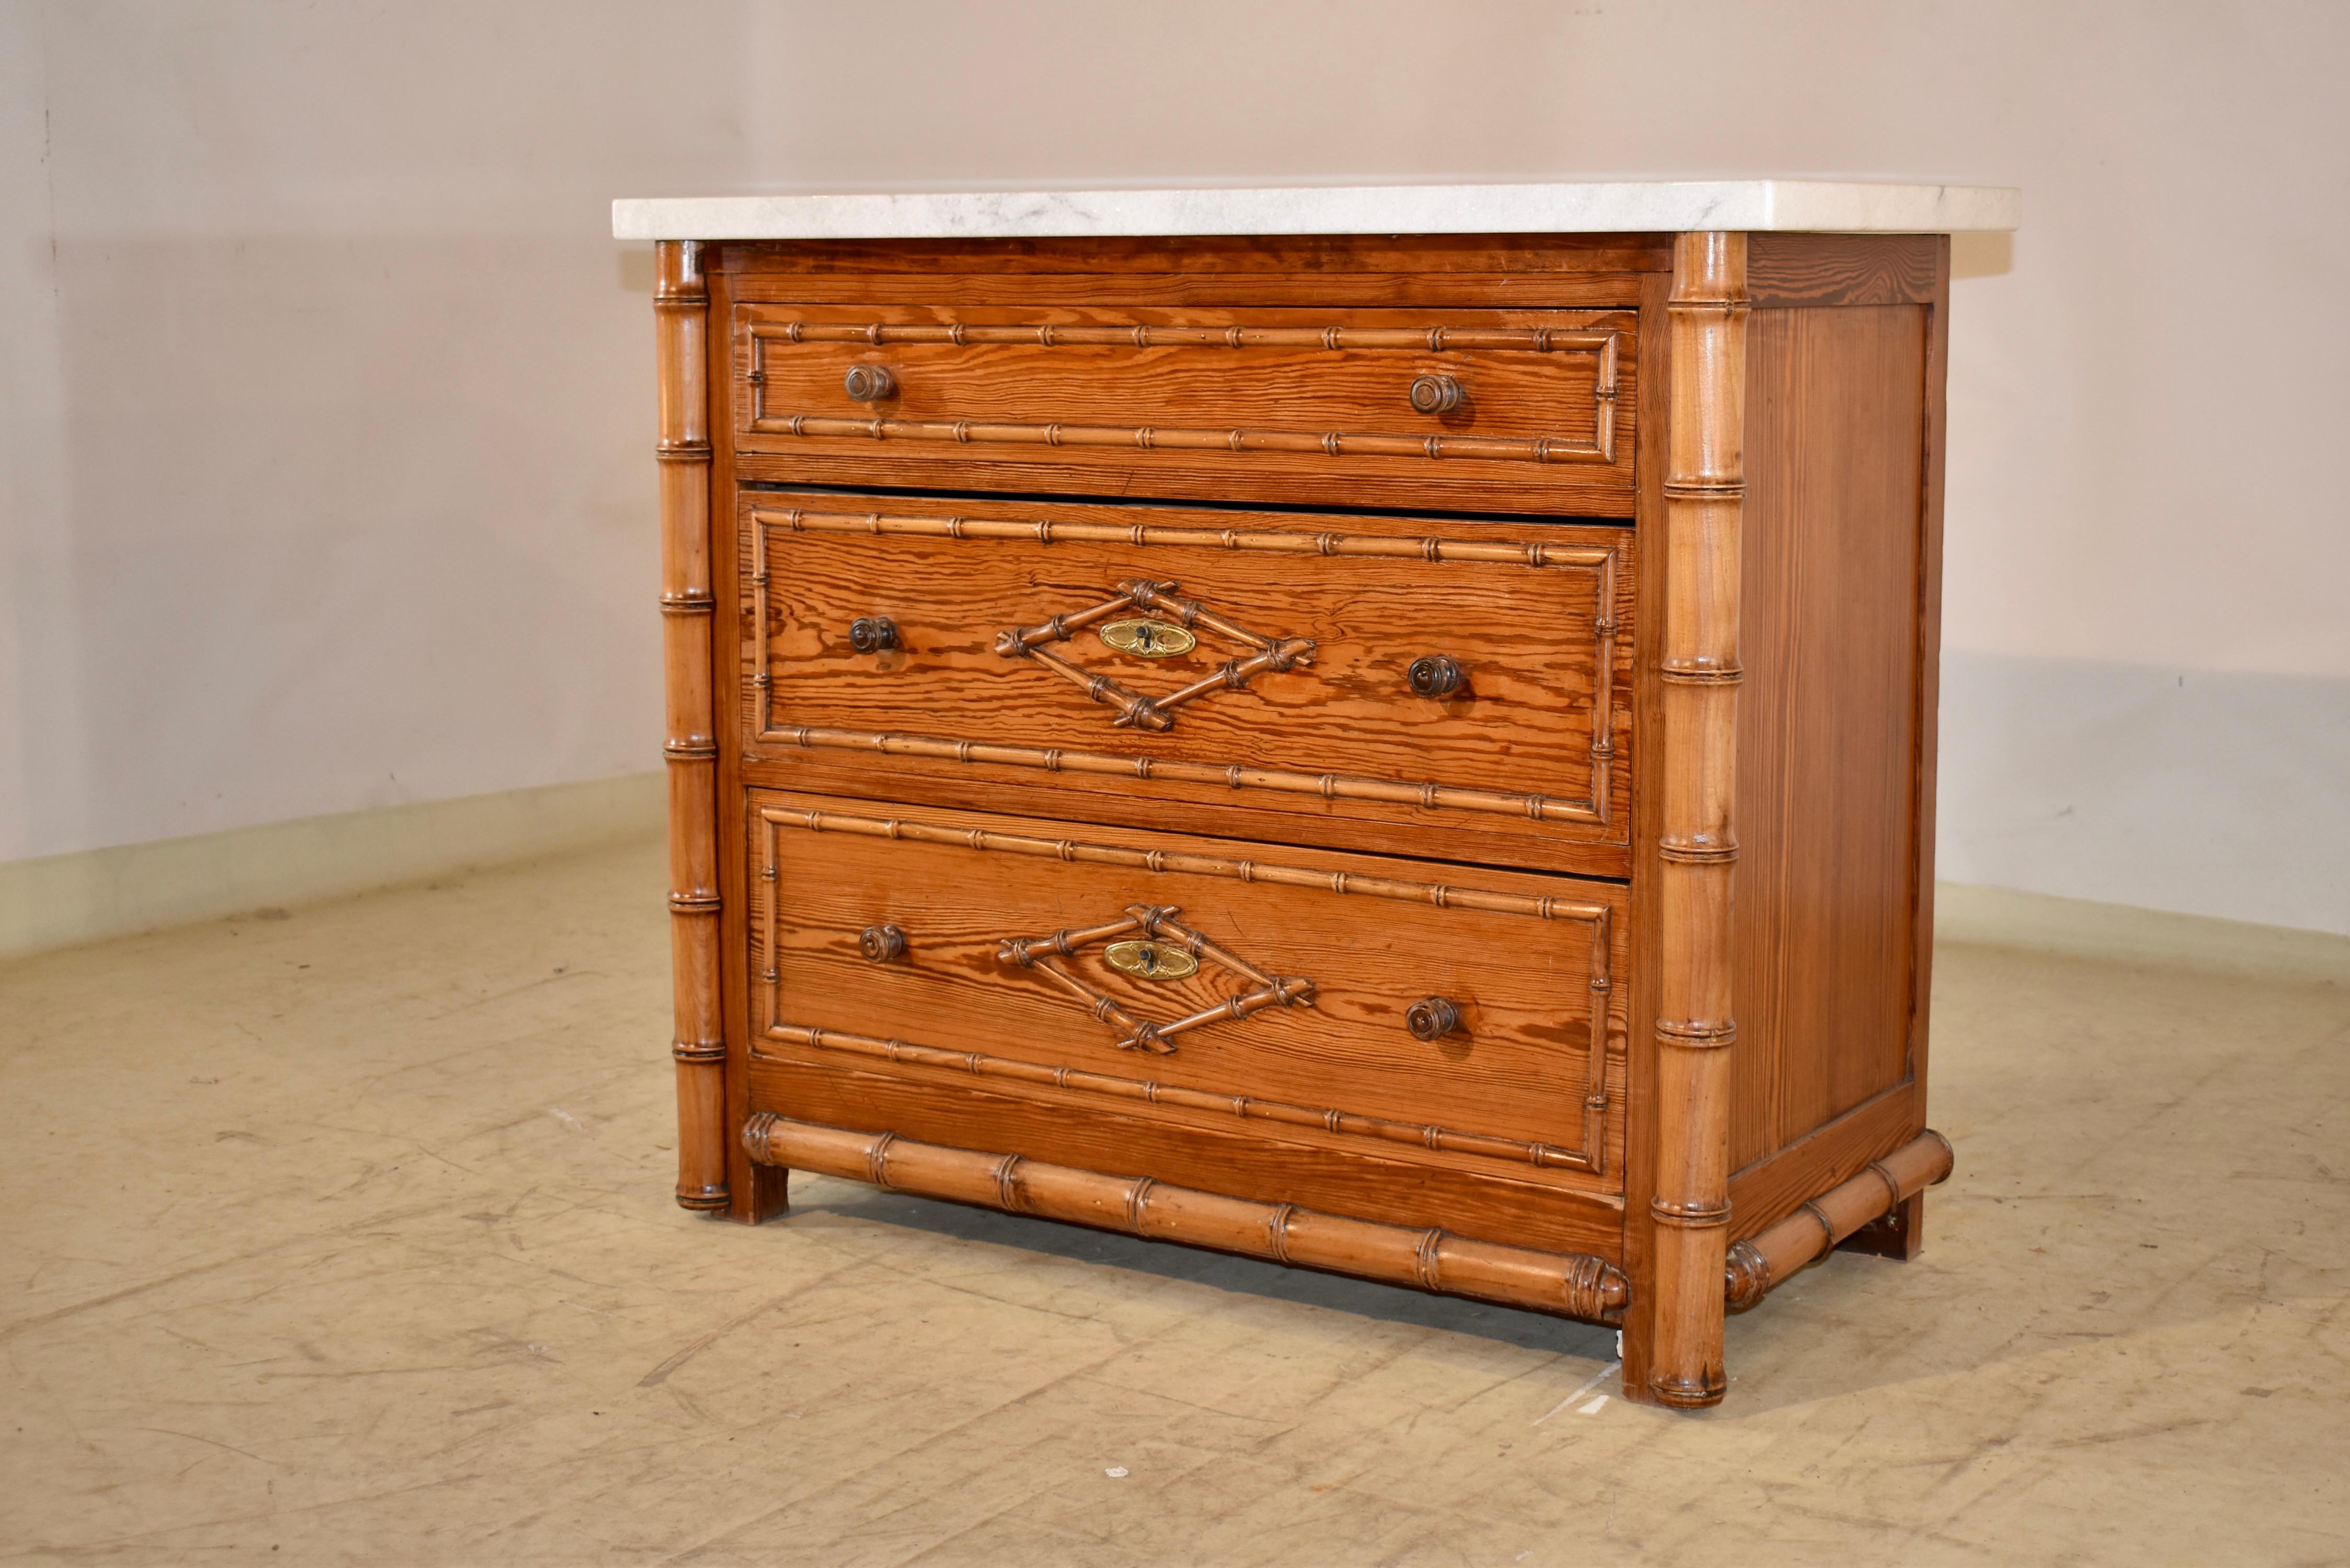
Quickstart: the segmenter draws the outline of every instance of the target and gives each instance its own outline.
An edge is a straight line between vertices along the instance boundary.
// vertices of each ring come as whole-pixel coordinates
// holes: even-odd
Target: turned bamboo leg
[[[716,846],[716,748],[712,680],[714,604],[711,575],[707,372],[707,289],[701,269],[699,244],[668,241],[658,245],[656,298],[664,630],[675,1060],[680,1115],[678,1202],[692,1210],[727,1208],[723,1035],[719,981],[720,902]]]
[[[1648,1395],[1669,1407],[1695,1407],[1716,1404],[1724,1395],[1722,1283],[1729,1220],[1728,1141],[1731,1018],[1732,811],[1739,654],[1747,238],[1742,234],[1701,233],[1678,235],[1669,317],[1671,386],[1666,503],[1666,599],[1660,673],[1664,755],[1659,860],[1660,968],[1656,1080],[1658,1172],[1650,1210],[1656,1229],[1654,1344]]]

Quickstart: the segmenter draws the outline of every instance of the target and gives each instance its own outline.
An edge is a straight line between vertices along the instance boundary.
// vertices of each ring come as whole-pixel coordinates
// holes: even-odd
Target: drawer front
[[[815,305],[742,305],[733,319],[738,450],[792,460],[791,477],[974,488],[1320,501],[1339,483],[1356,498],[1551,512],[1629,516],[1632,504],[1631,380],[1637,313],[1616,311],[994,308]],[[951,480],[924,479],[921,469],[953,463]]]
[[[1625,893],[1614,885],[1461,867],[1441,886],[1411,863],[754,790],[749,802],[751,1025],[754,1056],[921,1079],[1066,1108],[1167,1119],[1264,1138],[1506,1174],[1586,1189],[1620,1189],[1623,992],[1612,982],[1627,963]]]
[[[795,758],[832,771],[812,785],[865,790],[879,769],[980,779],[1046,794],[1035,809],[1056,815],[1075,795],[1252,812],[1250,833],[1277,837],[1281,815],[1315,819],[1327,840],[1466,857],[1446,843],[1397,841],[1463,830],[1517,844],[1521,860],[1619,875],[1628,821],[1633,537],[1629,529],[886,497],[750,492],[742,500],[749,759]]]

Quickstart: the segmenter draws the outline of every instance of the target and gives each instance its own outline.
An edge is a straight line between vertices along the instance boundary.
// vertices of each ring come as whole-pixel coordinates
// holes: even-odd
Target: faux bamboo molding
[[[1661,1404],[1687,1408],[1718,1404],[1725,1391],[1722,1296],[1714,1283],[1723,1272],[1729,1220],[1728,1160],[1732,961],[1731,888],[1736,849],[1731,817],[1734,788],[1743,465],[1747,236],[1704,232],[1678,235],[1669,314],[1671,414],[1665,492],[1667,555],[1661,650],[1662,791],[1657,871],[1660,919],[1656,1118],[1659,1161],[1650,1210],[1656,1230],[1656,1334],[1648,1389]]]
[[[756,324],[750,328],[750,429],[765,433],[925,442],[1032,444],[1174,450],[1317,453],[1332,457],[1384,456],[1514,462],[1614,463],[1618,337],[1615,332],[1530,328],[1409,328],[1137,326],[1130,327],[790,322]],[[1456,350],[1580,354],[1595,361],[1595,435],[1589,444],[1547,437],[1529,439],[1435,434],[1418,436],[1339,431],[1306,432],[1001,421],[862,420],[770,412],[765,406],[766,353],[770,346],[806,344],[1014,346],[1050,349],[1069,347],[1295,348],[1423,353]]]
[[[1335,893],[1428,904],[1440,909],[1464,909],[1592,923],[1595,988],[1602,988],[1607,972],[1607,942],[1611,913],[1606,905],[1552,896],[1533,896],[1395,878],[1365,877],[1341,871],[1324,872],[1264,861],[1135,848],[1124,846],[952,827],[907,818],[885,817],[770,805],[760,808],[761,819],[774,826],[961,846],[973,850],[1004,852],[1165,872],[1178,872],[1319,889]]]
[[[1329,350],[1401,350],[1418,352],[1471,350],[1612,354],[1617,335],[1610,332],[1549,328],[1488,328],[1434,327],[1425,328],[1191,327],[1147,324],[1125,327],[860,323],[857,324],[790,322],[754,327],[754,338],[803,342],[858,343],[877,347],[891,344],[1012,345],[1050,348],[1087,346],[1124,347],[1321,348]]]
[[[1415,559],[1436,563],[1485,563],[1542,567],[1574,566],[1613,571],[1616,551],[1557,544],[1479,541],[1438,537],[1196,528],[1139,523],[1124,526],[1042,518],[1030,521],[1004,521],[953,515],[933,516],[877,513],[829,513],[796,508],[782,512],[755,509],[754,519],[796,532],[859,534],[972,540],[999,539],[1051,544],[1064,542],[1126,543],[1139,547],[1156,545],[1214,546],[1241,552]],[[1612,595],[1603,597],[1603,605],[1613,607]]]
[[[710,526],[707,317],[709,298],[698,243],[667,241],[657,247],[656,309],[664,630],[674,1037],[680,1121],[678,1202],[689,1210],[715,1210],[728,1207],[724,1092],[726,1054],[720,994],[720,913],[716,815],[717,744],[712,683],[714,609]]]
[[[1613,548],[1453,539],[1181,527],[1139,524],[1127,527],[1055,520],[1003,521],[964,517],[755,509],[752,509],[754,623],[763,630],[771,624],[766,530],[778,527],[799,533],[1028,542],[1123,543],[1134,546],[1214,547],[1236,551],[1579,569],[1594,573],[1596,605],[1588,794],[1576,799],[1332,774],[981,742],[958,738],[807,726],[773,727],[775,689],[764,667],[753,675],[762,740],[812,749],[850,750],[983,764],[1182,782],[1529,818],[1606,826],[1611,822],[1619,553]],[[1072,628],[1118,613],[1119,601],[1055,619]],[[1058,671],[1083,685],[1100,679],[1057,660]],[[1297,639],[1301,659],[1311,659],[1312,641]],[[1221,674],[1199,684],[1203,691],[1223,684]],[[1050,623],[1018,635],[1024,639],[1046,631]],[[1260,648],[1268,640],[1240,633]]]
[[[1829,1253],[1838,1242],[1887,1216],[1927,1187],[1946,1180],[1954,1168],[1954,1150],[1943,1136],[1930,1128],[1883,1158],[1872,1161],[1857,1174],[1804,1204],[1777,1223],[1730,1247],[1725,1262],[1725,1304],[1728,1311],[1741,1314],[1757,1304],[1770,1290]]]
[[[761,1036],[805,1046],[962,1071],[1088,1093],[1321,1128],[1333,1134],[1600,1174],[1606,1171],[1606,1121],[1609,1103],[1610,1006],[1614,990],[1612,913],[1606,905],[1302,868],[1284,865],[952,827],[925,822],[768,805],[761,807],[760,877],[770,886],[758,950],[763,1015],[755,1021]],[[1212,1094],[1146,1080],[785,1023],[779,995],[777,908],[783,893],[775,834],[785,828],[846,833],[1086,863],[1280,885],[1453,909],[1586,922],[1591,927],[1588,965],[1592,1039],[1585,1064],[1581,1147],[1576,1149],[1256,1097]],[[1311,1005],[1311,982],[1274,977],[1250,967],[1242,971],[1260,982],[1252,1012],[1263,1005]],[[1091,1007],[1099,993],[1056,971],[1065,985]],[[1229,1003],[1184,1023],[1187,1028],[1225,1015]],[[1118,1028],[1139,1027],[1130,1017],[1108,1018]],[[1071,946],[1097,932],[1066,932]],[[1053,938],[1036,944],[1049,952]]]
[[[1139,905],[1128,907],[1125,919],[1080,930],[1064,929],[1041,939],[1007,939],[999,947],[1000,961],[1044,975],[1079,999],[1092,1015],[1118,1032],[1118,1047],[1170,1055],[1175,1052],[1174,1037],[1221,1019],[1237,1021],[1268,1006],[1310,1005],[1315,987],[1310,980],[1268,975],[1174,919],[1180,911],[1174,907]],[[1170,940],[1195,962],[1202,958],[1253,982],[1251,988],[1217,1004],[1163,1024],[1133,1016],[1111,997],[1051,961],[1054,957],[1069,958],[1084,948],[1139,931],[1154,940]]]
[[[1173,726],[1175,709],[1219,690],[1241,690],[1259,672],[1281,673],[1312,662],[1315,645],[1311,639],[1264,638],[1245,629],[1199,603],[1177,597],[1179,583],[1135,579],[1119,584],[1117,597],[1079,611],[1055,615],[1036,627],[1003,630],[994,640],[995,651],[1005,657],[1032,659],[1085,690],[1090,698],[1118,709],[1118,724],[1163,732]],[[1094,673],[1048,651],[1047,644],[1067,640],[1080,631],[1137,608],[1170,615],[1186,632],[1201,626],[1252,651],[1173,693],[1153,699],[1132,691],[1108,676]]]
[[[845,1031],[770,1022],[762,1031],[765,1039],[897,1064],[910,1064],[1076,1092],[1326,1131],[1334,1135],[1473,1156],[1550,1169],[1569,1169],[1598,1174],[1604,1171],[1606,1091],[1586,1101],[1585,1148],[1576,1149],[1371,1116],[1335,1108],[1301,1106],[1258,1096],[1215,1094],[1162,1082],[938,1047]],[[1605,1083],[1603,1065],[1594,1081]]]
[[[1629,1282],[1618,1268],[1596,1256],[1546,1252],[1465,1238],[1435,1229],[1419,1231],[1168,1185],[1146,1177],[1122,1178],[1002,1154],[976,1152],[879,1134],[826,1127],[760,1111],[746,1119],[742,1140],[754,1163],[817,1172],[902,1191],[1412,1286],[1604,1324],[1617,1323],[1629,1298]]]

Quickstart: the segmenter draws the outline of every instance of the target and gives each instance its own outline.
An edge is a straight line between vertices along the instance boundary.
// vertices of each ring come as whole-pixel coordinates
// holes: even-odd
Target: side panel
[[[1931,725],[1930,648],[1920,636],[1931,554],[1925,532],[1930,307],[1918,304],[1754,309],[1749,332],[1748,482],[1742,593],[1745,692],[1738,724],[1740,855],[1735,917],[1733,1168],[1749,1167],[1909,1077],[1912,1016],[1923,1017],[1919,885]],[[1745,1234],[1774,1216],[1741,1211],[1734,1229]]]

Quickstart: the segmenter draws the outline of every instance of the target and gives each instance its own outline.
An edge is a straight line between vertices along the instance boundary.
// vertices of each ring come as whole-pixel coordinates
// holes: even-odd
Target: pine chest
[[[1627,1394],[1686,1407],[1722,1397],[1724,1319],[1835,1247],[1909,1257],[1950,1149],[1925,1123],[1948,239],[1935,233],[1814,234],[1689,221],[1594,232],[1240,234],[1105,231],[1153,219],[945,223],[962,237],[857,237],[838,202],[621,203],[620,232],[656,240],[681,1204],[754,1222],[783,1211],[790,1168],[1535,1309],[1622,1328]]]

